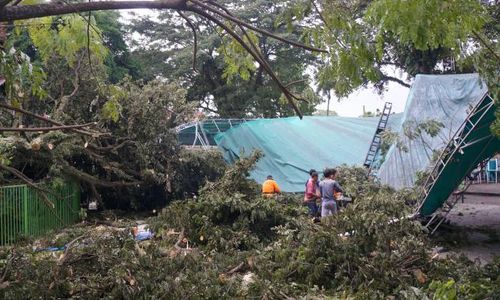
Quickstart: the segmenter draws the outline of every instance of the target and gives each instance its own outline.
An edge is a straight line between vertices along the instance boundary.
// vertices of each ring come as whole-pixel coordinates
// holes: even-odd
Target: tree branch
[[[195,72],[199,72],[198,71],[196,67],[197,61],[198,41],[197,35],[196,28],[192,22],[183,12],[179,11],[176,12],[186,21],[186,22],[191,29],[192,29],[194,42],[193,49],[193,63],[192,67]]]
[[[45,127],[23,128],[6,128],[0,127],[0,132],[44,132],[60,130],[64,130],[80,128],[81,128],[90,126],[98,124],[96,122],[92,122],[90,123],[75,125],[56,126],[50,127]]]
[[[318,15],[320,19],[323,23],[325,27],[327,27],[331,32],[331,28],[327,22],[326,19],[316,3],[316,1],[314,0],[312,0],[310,1],[313,7]]]
[[[283,93],[287,99],[289,103],[300,118],[304,117],[303,116],[300,110],[294,101],[294,97],[292,93],[287,89],[269,66],[266,61],[262,59],[259,53],[255,53],[251,46],[250,46],[235,32],[227,25],[223,22],[203,10],[196,7],[191,7],[192,11],[210,20],[216,24],[223,29],[235,39],[248,53],[252,55],[257,62],[262,66],[263,66],[269,75],[278,86]]]
[[[221,11],[203,3],[197,0],[190,0],[190,2],[194,3],[199,6],[209,11],[217,14],[224,18],[232,21],[239,25],[243,26],[257,32],[288,44],[311,51],[316,52],[328,53],[328,51],[326,50],[313,47],[284,38],[263,29],[261,29],[239,19],[229,14],[222,12]],[[188,7],[188,9],[193,11],[193,7]]]
[[[493,48],[491,44],[484,39],[481,35],[481,34],[474,30],[473,29],[473,33],[483,46],[485,46],[495,57],[499,62],[500,60],[500,56]]]
[[[13,1],[11,0],[0,0],[0,10],[4,7],[6,6],[11,2]]]
[[[258,55],[261,61],[260,62],[261,67],[266,70],[268,74],[274,73],[270,65],[267,60],[267,57],[264,57],[259,47],[257,47],[247,32],[244,26],[237,24],[244,36],[248,41],[248,43],[251,47],[256,55]],[[292,99],[293,99],[307,103],[309,103],[309,101],[296,96],[289,89],[289,84],[285,86],[281,81],[273,79],[277,84],[291,104],[293,109],[297,112],[299,109],[295,105]],[[208,2],[224,11],[228,15],[234,18],[234,16],[228,9],[221,5],[213,1],[209,0]],[[298,112],[299,117],[302,118],[302,114]]]
[[[17,178],[23,181],[25,184],[39,192],[39,194],[47,206],[51,209],[55,208],[55,206],[53,202],[49,200],[45,193],[49,193],[50,192],[35,185],[31,179],[15,168],[3,165],[0,164],[0,169],[4,169],[3,170],[8,172],[15,176]],[[64,222],[59,218],[59,219],[64,225]]]
[[[115,181],[111,181],[113,182],[103,180],[95,177],[91,175],[79,170],[65,162],[63,163],[64,167],[62,172],[70,176],[77,178],[77,179],[96,186],[107,188],[111,188],[131,186],[137,186],[143,183],[140,181],[129,182]]]
[[[142,8],[149,9],[168,9],[187,10],[188,8],[187,0],[158,0],[154,1],[100,1],[92,2],[76,3],[69,5],[59,2],[33,5],[15,6],[7,6],[0,10],[0,22],[5,21],[10,21],[43,17],[92,11],[107,10],[132,9],[138,9]]]
[[[88,145],[88,148],[91,149],[102,152],[113,152],[123,147],[128,144],[134,144],[134,142],[128,139],[124,139],[120,144],[115,145],[111,145],[103,147],[91,144]]]
[[[65,126],[64,124],[50,119],[39,115],[20,108],[15,107],[4,103],[0,103],[0,107],[18,112],[46,122],[54,125],[61,126]],[[94,133],[81,130],[77,129],[73,129],[75,132],[89,136],[103,135],[101,134],[103,133]]]
[[[297,80],[290,82],[285,85],[286,88],[288,88],[293,85],[300,83],[306,82],[309,80],[307,79],[300,79],[298,80]]]
[[[411,85],[407,83],[402,80],[395,77],[384,75],[383,74],[381,80],[391,81],[395,82],[405,87],[410,88],[411,86]]]
[[[57,119],[63,115],[64,110],[69,103],[72,96],[73,97],[78,92],[79,88],[79,79],[80,81],[79,73],[81,66],[82,61],[84,58],[84,54],[83,52],[77,61],[77,64],[73,71],[74,75],[74,77],[71,81],[73,86],[73,90],[71,91],[69,95],[64,95],[64,92],[63,83],[61,80],[61,94],[60,99],[55,112],[54,113],[54,117]],[[89,63],[91,64],[90,60],[90,56],[89,59]],[[89,48],[88,53],[90,53],[90,49]]]

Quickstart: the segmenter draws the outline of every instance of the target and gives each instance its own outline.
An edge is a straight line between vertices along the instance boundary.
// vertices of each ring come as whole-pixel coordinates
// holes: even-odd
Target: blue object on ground
[[[136,236],[135,235],[135,240],[137,241],[141,241],[151,239],[153,235],[151,231],[147,230],[143,231],[138,232]]]
[[[38,249],[35,250],[35,252],[43,252],[48,251],[52,252],[57,251],[62,251],[66,249],[66,246],[62,246],[58,247],[50,247]]]

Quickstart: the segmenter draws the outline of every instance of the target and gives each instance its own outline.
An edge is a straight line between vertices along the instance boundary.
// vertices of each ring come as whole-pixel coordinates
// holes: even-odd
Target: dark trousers
[[[319,209],[317,203],[316,205],[316,201],[309,201],[311,202],[307,202],[306,205],[307,206],[309,210],[309,214],[314,217],[317,217],[319,214]]]

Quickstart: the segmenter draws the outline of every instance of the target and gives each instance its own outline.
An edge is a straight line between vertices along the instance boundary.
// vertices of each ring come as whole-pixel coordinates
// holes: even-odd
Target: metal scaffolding
[[[179,136],[179,143],[184,146],[191,147],[201,147],[205,149],[211,147],[216,146],[215,140],[215,136],[220,133],[224,132],[247,121],[246,119],[207,119],[203,120],[195,121],[189,123],[183,124],[175,128],[176,132]]]

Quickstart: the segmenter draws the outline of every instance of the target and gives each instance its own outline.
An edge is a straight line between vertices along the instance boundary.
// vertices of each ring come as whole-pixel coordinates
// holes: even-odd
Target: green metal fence
[[[54,206],[53,208],[44,198],[39,190],[25,185],[17,185],[0,187],[0,245],[12,244],[22,236],[35,236],[57,228],[63,227],[76,222],[79,218],[80,202],[80,193],[79,186],[75,183],[69,182],[61,185],[56,188],[42,185],[38,186],[49,192],[43,193],[46,197]]]

